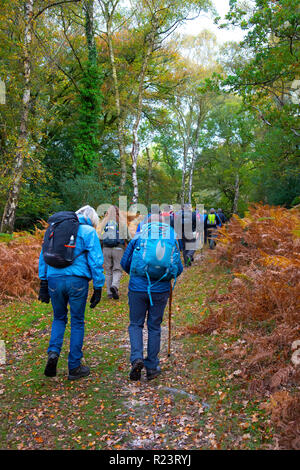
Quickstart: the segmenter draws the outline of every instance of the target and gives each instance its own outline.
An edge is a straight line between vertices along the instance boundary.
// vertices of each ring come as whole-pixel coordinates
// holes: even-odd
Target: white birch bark
[[[237,172],[235,182],[235,191],[233,204],[232,213],[235,214],[237,213],[238,203],[239,198],[240,182],[239,174]]]
[[[112,1],[106,2],[99,0],[99,3],[106,22],[106,34],[109,51],[110,64],[111,66],[113,82],[115,98],[115,104],[117,116],[117,127],[118,145],[121,170],[120,192],[123,193],[125,187],[127,176],[126,159],[125,144],[124,125],[122,120],[121,111],[120,94],[119,87],[119,83],[115,58],[112,35],[112,21],[114,13],[118,4],[119,4],[119,0]]]
[[[138,137],[138,132],[140,124],[142,112],[143,97],[144,91],[144,83],[147,70],[150,58],[153,50],[155,37],[155,30],[153,30],[150,35],[145,54],[139,78],[138,98],[137,107],[132,133],[133,140],[132,141],[131,159],[132,161],[132,174],[133,192],[133,196],[132,200],[133,204],[137,204],[139,195],[137,173],[137,163],[140,147],[140,143]]]
[[[34,0],[27,0],[25,3],[25,24],[23,44],[23,49],[24,53],[23,60],[24,86],[22,101],[22,106],[20,122],[19,134],[16,147],[16,153],[13,165],[12,181],[2,218],[1,227],[1,232],[13,232],[17,208],[24,165],[24,159],[26,151],[28,138],[28,122],[30,103],[31,90],[30,86],[31,72],[31,65],[30,61],[32,36],[32,26],[33,8]]]

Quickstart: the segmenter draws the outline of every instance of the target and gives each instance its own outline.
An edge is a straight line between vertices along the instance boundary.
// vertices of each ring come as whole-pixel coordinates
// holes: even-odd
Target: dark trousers
[[[158,367],[159,363],[158,355],[160,350],[161,330],[161,324],[163,319],[163,315],[169,296],[169,292],[157,293],[151,293],[153,304],[151,307],[148,292],[143,292],[129,291],[128,295],[129,301],[129,308],[130,324],[128,329],[130,338],[131,350],[130,360],[132,364],[137,359],[143,359],[143,330],[147,312],[148,313],[147,320],[148,335],[147,356],[144,362],[146,369],[155,369]]]
[[[188,248],[189,243],[193,243],[194,242],[190,242],[183,239],[182,241],[182,245],[183,249],[182,250],[183,252],[184,264],[186,267],[191,265],[191,264],[194,260],[194,256],[195,250],[192,250]]]

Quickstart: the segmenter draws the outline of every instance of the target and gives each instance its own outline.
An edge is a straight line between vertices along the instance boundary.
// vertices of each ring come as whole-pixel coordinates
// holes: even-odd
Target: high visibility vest
[[[208,224],[211,225],[216,225],[216,216],[213,212],[212,214],[208,214]]]

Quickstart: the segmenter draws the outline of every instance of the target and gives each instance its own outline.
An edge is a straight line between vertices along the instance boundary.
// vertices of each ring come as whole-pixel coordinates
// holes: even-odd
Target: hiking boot
[[[161,370],[158,366],[156,369],[147,369],[147,380],[151,380],[155,378],[161,374]]]
[[[141,379],[141,370],[143,369],[144,365],[143,360],[141,359],[136,359],[132,364],[132,368],[130,372],[130,380],[135,381],[137,381]]]
[[[113,286],[110,288],[113,298],[117,300],[118,298],[119,300],[119,295],[118,288],[114,286]]]
[[[55,377],[57,372],[57,364],[59,357],[59,355],[55,352],[53,351],[49,351],[48,356],[48,360],[44,371],[44,375],[48,377]]]
[[[90,374],[90,370],[89,367],[81,365],[76,368],[69,371],[68,379],[71,380],[76,380],[89,375]]]

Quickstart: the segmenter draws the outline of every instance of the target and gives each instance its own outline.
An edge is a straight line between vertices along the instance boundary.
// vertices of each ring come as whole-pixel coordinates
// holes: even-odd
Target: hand
[[[94,292],[90,300],[90,308],[94,308],[100,301],[101,300],[102,288],[95,289],[94,287]]]
[[[46,280],[41,280],[40,285],[40,289],[38,299],[40,301],[48,304],[50,300],[50,297],[48,289],[48,281]]]

